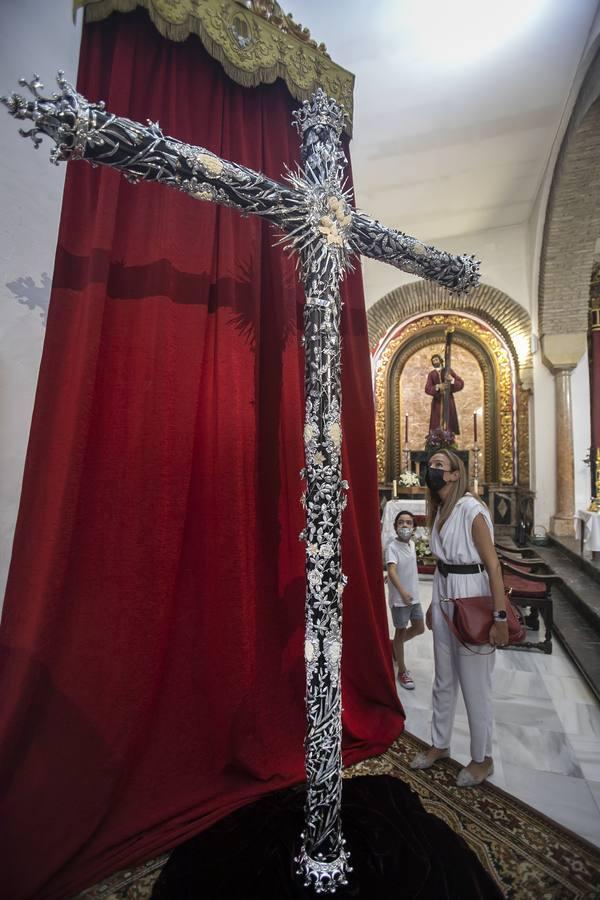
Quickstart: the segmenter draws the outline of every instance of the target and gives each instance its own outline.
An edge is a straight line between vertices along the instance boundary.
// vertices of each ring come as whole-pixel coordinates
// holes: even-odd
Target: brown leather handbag
[[[492,596],[478,596],[465,598],[442,598],[440,607],[448,625],[461,644],[470,650],[469,644],[474,645],[484,645],[489,644],[489,632],[493,622],[493,615],[494,605]],[[527,634],[521,613],[510,600],[510,591],[506,591],[506,606],[508,630],[508,645],[521,643]],[[452,620],[443,606],[448,603],[454,603],[454,611]]]

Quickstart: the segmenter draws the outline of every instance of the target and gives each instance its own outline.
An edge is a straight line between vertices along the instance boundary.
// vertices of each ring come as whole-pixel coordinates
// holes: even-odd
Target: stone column
[[[574,460],[571,385],[571,373],[573,366],[566,365],[553,367],[555,385],[556,445],[556,513],[551,519],[551,532],[559,536],[574,536],[575,493],[574,488]]]
[[[556,456],[556,499],[555,512],[550,521],[550,531],[558,536],[575,536],[574,518],[575,510],[573,429],[571,391],[571,373],[587,349],[587,332],[543,335],[542,340],[543,360],[554,376],[556,421],[555,428]]]

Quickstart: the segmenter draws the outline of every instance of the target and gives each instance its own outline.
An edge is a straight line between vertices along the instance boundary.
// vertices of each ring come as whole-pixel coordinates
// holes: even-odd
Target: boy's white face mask
[[[404,526],[400,526],[397,531],[397,534],[400,540],[407,542],[411,539],[413,531],[411,527]]]

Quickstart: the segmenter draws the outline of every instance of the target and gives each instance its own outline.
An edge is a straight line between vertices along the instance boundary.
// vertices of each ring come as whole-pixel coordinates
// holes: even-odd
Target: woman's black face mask
[[[445,486],[446,482],[444,479],[444,470],[428,466],[425,478],[425,482],[427,486],[432,492],[436,493]]]

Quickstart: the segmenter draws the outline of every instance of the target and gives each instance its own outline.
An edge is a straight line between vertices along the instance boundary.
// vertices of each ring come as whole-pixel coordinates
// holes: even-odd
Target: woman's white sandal
[[[479,785],[494,773],[493,762],[486,774],[480,777],[475,777],[469,772],[467,768],[463,768],[459,773],[456,780],[457,787],[471,787]]]
[[[409,767],[414,770],[425,770],[431,768],[434,764],[440,760],[449,758],[450,754],[449,751],[445,751],[443,754],[431,760],[427,752],[420,752],[409,762]]]

